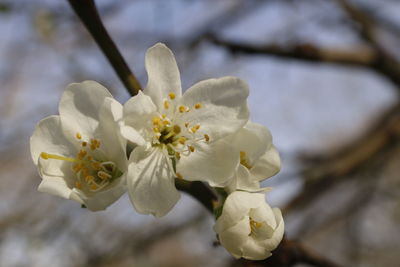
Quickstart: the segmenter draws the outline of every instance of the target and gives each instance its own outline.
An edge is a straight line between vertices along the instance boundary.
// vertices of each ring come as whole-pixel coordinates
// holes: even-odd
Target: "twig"
[[[271,55],[284,58],[291,58],[314,62],[328,62],[341,64],[358,65],[364,66],[367,65],[372,65],[375,61],[377,56],[374,50],[366,47],[362,49],[344,50],[322,48],[309,44],[303,44],[292,46],[284,47],[277,45],[255,45],[232,41],[224,40],[212,34],[211,34],[206,37],[206,39],[217,45],[222,46],[230,50],[232,53],[261,54]]]
[[[141,86],[139,82],[132,72],[105,28],[98,13],[94,0],[68,0],[73,9],[94,39],[114,69],[120,79],[128,91],[132,96],[137,94],[140,89],[141,91]]]
[[[320,267],[337,267],[340,266],[323,257],[310,250],[299,242],[297,241],[291,241],[284,239],[275,251],[271,252],[274,254],[271,257],[261,261],[251,261],[243,259],[235,262],[232,266],[260,267],[266,266],[270,267],[274,267],[293,266],[300,263],[309,264],[313,266]]]

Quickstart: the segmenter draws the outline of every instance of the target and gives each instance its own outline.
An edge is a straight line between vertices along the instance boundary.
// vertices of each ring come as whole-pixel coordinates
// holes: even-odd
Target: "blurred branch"
[[[237,261],[232,264],[232,267],[238,266],[255,267],[261,267],[265,266],[272,267],[293,266],[300,263],[307,264],[314,266],[321,267],[337,267],[340,266],[323,257],[315,253],[300,243],[296,241],[290,241],[284,238],[276,250],[272,252],[273,254],[271,257],[261,261],[251,261],[242,259]]]
[[[400,62],[398,61],[391,55],[386,50],[381,44],[379,40],[378,30],[379,29],[373,18],[366,13],[361,10],[353,5],[349,1],[343,0],[335,0],[338,4],[347,14],[353,21],[357,23],[360,27],[359,31],[362,38],[370,44],[377,53],[377,57],[372,66],[376,71],[384,75],[388,78],[398,86],[400,86]]]
[[[120,79],[128,91],[132,95],[136,95],[141,88],[141,86],[139,82],[132,72],[105,28],[98,13],[94,0],[68,0],[73,9],[94,39],[114,69]]]
[[[225,40],[216,36],[217,35],[210,34],[205,38],[215,44],[226,48],[233,53],[260,54],[272,55],[283,58],[291,58],[314,62],[327,62],[343,64],[358,65],[364,66],[367,65],[372,65],[376,59],[376,55],[375,51],[366,47],[362,49],[347,50],[331,49],[318,47],[311,44],[303,44],[292,46],[284,47],[272,44],[270,45],[255,45]]]
[[[307,160],[312,163],[303,171],[303,175],[305,182],[302,192],[288,203],[284,209],[286,210],[293,209],[299,209],[305,207],[323,193],[327,191],[332,185],[343,180],[343,178],[357,171],[364,166],[377,155],[378,155],[387,148],[392,146],[394,142],[397,142],[400,134],[400,103],[398,103],[387,111],[361,138],[336,152],[331,155],[323,157],[317,157]]]

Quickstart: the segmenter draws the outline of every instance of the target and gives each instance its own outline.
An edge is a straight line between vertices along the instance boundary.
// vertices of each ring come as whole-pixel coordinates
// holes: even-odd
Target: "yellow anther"
[[[258,222],[252,219],[250,219],[250,224],[251,228],[258,228],[262,227],[263,223],[262,222]]]
[[[168,109],[170,104],[169,103],[167,100],[164,100],[164,101],[163,105],[164,103],[164,108],[167,109]]]
[[[62,160],[70,162],[74,162],[78,161],[74,158],[69,158],[53,154],[49,154],[45,152],[42,152],[40,155],[40,157],[46,160],[49,159],[53,159]]]
[[[93,157],[89,155],[88,157],[87,155],[87,160],[90,161],[94,160],[93,159]]]
[[[86,175],[88,176],[85,176],[85,181],[88,182],[93,181],[94,180],[94,176],[90,175]]]
[[[76,173],[78,173],[82,168],[83,167],[81,163],[76,163],[78,164],[74,164],[72,170]]]
[[[161,115],[164,120],[166,118],[166,114],[163,114]]]
[[[82,137],[82,136],[79,132],[77,133],[76,134],[76,138],[80,140]]]
[[[175,152],[175,157],[179,160],[181,157],[179,152]]]
[[[82,186],[80,182],[75,182],[75,188],[80,189],[82,188]]]
[[[182,179],[183,179],[183,176],[179,173],[177,172],[176,174],[177,178]]]
[[[178,109],[180,113],[182,113],[186,111],[186,106],[182,105],[180,105]]]
[[[85,150],[80,150],[78,154],[77,153],[77,157],[80,161],[81,160],[87,155],[87,151]]]
[[[189,123],[187,122],[185,123],[184,124],[186,128],[189,126]]]
[[[210,138],[208,134],[204,134],[205,141],[208,142],[209,142]]]
[[[82,147],[86,147],[87,146],[87,142],[83,141],[81,144]]]
[[[97,174],[99,177],[100,178],[103,180],[111,178],[112,176],[103,171],[99,171]]]
[[[192,127],[191,130],[194,134],[195,133],[200,129],[200,125],[196,125]]]
[[[152,118],[152,121],[153,125],[159,125],[161,120],[160,119],[160,118],[156,116]]]
[[[178,142],[183,145],[184,143],[185,145],[186,139],[187,141],[186,137],[182,136],[178,138]]]
[[[173,126],[173,131],[175,134],[179,134],[181,131],[181,130],[180,126],[176,125]]]
[[[194,106],[195,109],[199,109],[203,106],[199,103],[198,103],[194,105]]]
[[[162,124],[166,126],[167,125],[170,123],[168,120],[163,120],[162,123],[164,123]]]
[[[173,92],[169,93],[169,98],[172,100],[176,98],[176,97],[175,93],[171,93]]]
[[[153,130],[155,133],[160,133],[160,129],[158,127],[154,127]]]
[[[192,152],[196,151],[195,150],[195,147],[191,146],[188,146],[189,150]]]
[[[92,184],[90,187],[91,190],[95,190],[99,187],[95,184]]]
[[[93,169],[98,170],[102,169],[101,168],[101,164],[98,162],[94,162],[90,165],[92,165]]]

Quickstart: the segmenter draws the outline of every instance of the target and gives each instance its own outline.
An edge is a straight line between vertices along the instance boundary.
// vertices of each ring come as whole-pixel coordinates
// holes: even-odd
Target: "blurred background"
[[[300,242],[310,250],[343,266],[398,266],[400,241],[400,147],[399,143],[400,131],[400,0],[166,0],[96,1],[105,25],[141,83],[145,85],[147,79],[143,64],[146,49],[159,41],[165,42],[176,54],[184,89],[200,80],[228,75],[237,76],[248,82],[250,89],[249,103],[252,120],[268,127],[281,154],[283,167],[279,175],[265,181],[264,185],[275,187],[267,197],[272,206],[279,206],[284,212],[287,237]],[[30,157],[29,140],[35,125],[42,118],[57,113],[58,102],[65,86],[72,82],[95,80],[105,85],[120,102],[125,102],[129,96],[101,52],[65,1],[37,0],[0,0],[0,266],[55,266],[233,266],[236,261],[221,247],[213,245],[216,240],[211,216],[190,196],[184,195],[173,211],[161,219],[136,214],[126,196],[105,211],[92,213],[73,202],[37,192],[40,179]]]

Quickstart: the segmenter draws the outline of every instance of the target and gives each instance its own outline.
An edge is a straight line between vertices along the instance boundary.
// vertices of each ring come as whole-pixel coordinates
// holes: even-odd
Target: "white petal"
[[[243,258],[245,258],[251,260],[262,260],[267,258],[271,256],[272,254],[269,249],[263,246],[258,242],[252,238],[249,238],[247,242],[243,247]]]
[[[32,159],[36,166],[38,164],[38,160],[41,152],[43,152],[66,156],[70,156],[76,154],[76,149],[64,136],[62,129],[61,130],[60,117],[58,116],[51,116],[42,120],[37,124],[33,134],[30,139],[30,147]]]
[[[126,191],[126,176],[125,174],[121,177],[117,178],[118,180],[114,182],[110,188],[106,190],[97,192],[91,196],[87,196],[75,189],[74,190],[82,199],[84,203],[89,210],[94,211],[105,210],[109,206],[119,199]]]
[[[187,90],[182,97],[182,103],[192,109],[179,118],[181,123],[187,122],[192,125],[201,124],[201,131],[208,134],[211,138],[212,142],[222,137],[226,136],[235,132],[243,126],[247,122],[249,115],[247,104],[248,88],[246,83],[235,77],[225,77],[217,79],[211,79],[199,82]],[[197,103],[203,106],[198,109],[193,108]]]
[[[260,185],[258,181],[253,178],[249,171],[245,166],[241,165],[239,165],[233,177],[226,186],[227,190],[231,192],[238,190],[243,190],[253,192],[251,191],[256,191],[260,190]]]
[[[145,59],[145,66],[147,71],[148,77],[148,83],[146,88],[144,91],[145,94],[150,96],[156,105],[160,108],[162,107],[163,99],[167,98],[169,93],[175,93],[176,97],[181,97],[181,85],[180,76],[177,64],[174,56],[170,49],[161,43],[158,43],[152,47],[148,49]]]
[[[204,143],[197,146],[195,151],[188,156],[182,156],[177,165],[177,171],[182,175],[184,179],[192,181],[198,180],[210,182],[213,186],[224,184],[233,175],[235,170],[239,163],[239,156],[226,140],[222,140],[210,144]]]
[[[243,128],[238,131],[234,138],[233,143],[236,148],[240,151],[246,152],[246,156],[250,165],[252,165],[271,147],[272,143],[272,136],[269,130],[265,126],[251,122],[248,122]]]
[[[122,119],[122,105],[114,99],[106,97],[104,102],[100,109],[99,114],[99,128],[98,126],[96,137],[101,140],[101,150],[105,152],[107,159],[113,161],[117,166],[119,170],[123,172],[127,170],[126,142],[126,141],[121,135],[118,122]]]
[[[65,135],[69,140],[73,140],[77,131],[85,137],[93,136],[94,131],[98,125],[99,115],[99,110],[103,103],[106,97],[112,97],[112,96],[107,89],[98,83],[93,81],[86,81],[81,83],[74,83],[69,85],[65,90],[62,96],[59,106],[59,111],[63,130],[67,132]]]
[[[282,239],[284,234],[284,223],[281,212],[278,208],[273,208],[273,210],[277,224],[277,227],[276,227],[272,237],[268,239],[266,239],[260,242],[260,245],[266,249],[266,250],[271,251],[275,249],[278,246]]]
[[[132,204],[139,213],[147,214],[151,214],[157,217],[163,216],[169,212],[180,198],[180,194],[175,187],[174,180],[175,175],[171,165],[170,160],[160,148],[153,148],[149,151],[143,151],[141,147],[137,147],[132,153],[130,164],[128,168],[128,191]]]
[[[242,248],[249,238],[249,235],[251,231],[249,221],[249,217],[245,216],[244,218],[233,226],[220,232],[217,232],[221,243],[235,258],[239,258],[242,256],[243,252]]]
[[[51,194],[57,196],[67,199],[69,199],[72,191],[71,190],[67,185],[65,181],[62,177],[47,177],[45,176],[42,180],[38,188],[38,191]]]
[[[251,209],[256,208],[260,206],[265,204],[265,199],[264,194],[254,193],[250,193],[243,191],[235,191],[228,196],[224,204],[222,214],[220,217],[225,227],[230,227],[235,224],[239,221],[243,219],[244,217],[249,215]]]
[[[264,155],[261,156],[258,160],[256,164],[251,168],[250,172],[253,177],[257,180],[260,181],[270,177],[276,174],[280,171],[281,165],[281,163],[279,153],[273,145],[272,145],[269,150],[266,151]]]

